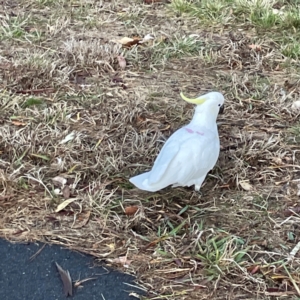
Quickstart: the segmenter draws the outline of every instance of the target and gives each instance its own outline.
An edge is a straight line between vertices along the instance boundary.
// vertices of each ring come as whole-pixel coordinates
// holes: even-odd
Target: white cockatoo
[[[140,189],[152,192],[160,190],[170,185],[173,187],[195,185],[195,190],[199,191],[202,184],[207,174],[215,165],[219,156],[220,148],[220,144],[216,120],[220,109],[223,109],[224,98],[222,94],[218,92],[211,92],[194,99],[190,99],[186,97],[181,93],[181,97],[186,101],[190,103],[197,104],[193,118],[189,124],[179,129],[171,135],[164,145],[155,161],[151,171],[130,178],[130,182]]]

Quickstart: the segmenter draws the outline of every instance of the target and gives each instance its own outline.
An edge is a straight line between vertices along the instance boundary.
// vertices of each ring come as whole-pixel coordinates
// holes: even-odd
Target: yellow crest
[[[181,92],[180,95],[182,99],[190,103],[196,104],[200,105],[198,104],[203,104],[206,100],[207,99],[203,96],[196,98],[192,99],[188,98]]]

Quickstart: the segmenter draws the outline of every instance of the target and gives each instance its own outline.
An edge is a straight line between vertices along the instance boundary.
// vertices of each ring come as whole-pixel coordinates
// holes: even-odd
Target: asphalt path
[[[133,287],[138,285],[134,281],[134,277],[115,271],[104,266],[96,266],[93,257],[88,255],[68,250],[57,245],[45,245],[41,243],[19,244],[11,243],[0,238],[0,300],[59,300],[63,299],[86,300],[137,300],[137,297],[129,294],[134,293],[141,296],[143,293],[142,289]],[[66,298],[63,288],[63,283],[55,263],[58,263],[64,270],[68,270],[73,282],[73,295]],[[81,283],[81,287],[74,287],[74,282],[94,277],[95,279]]]

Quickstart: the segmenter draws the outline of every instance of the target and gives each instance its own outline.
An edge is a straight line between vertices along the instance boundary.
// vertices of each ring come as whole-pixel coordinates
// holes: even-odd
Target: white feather
[[[195,189],[199,190],[207,174],[215,165],[219,155],[220,145],[216,121],[219,110],[224,101],[222,94],[216,92],[212,92],[199,98],[206,98],[205,102],[197,106],[192,121],[187,125],[173,133],[164,145],[154,163],[152,170],[137,176],[130,178],[130,182],[140,189],[152,192],[162,189],[170,185],[177,186],[188,186],[195,185]]]

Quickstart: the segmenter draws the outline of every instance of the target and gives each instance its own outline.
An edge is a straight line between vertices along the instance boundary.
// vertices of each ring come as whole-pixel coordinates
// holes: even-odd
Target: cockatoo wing
[[[190,185],[195,184],[193,181],[206,175],[209,170],[212,169],[216,162],[219,155],[219,143],[218,134],[212,131],[206,129],[204,134],[195,130],[191,132],[186,130],[186,128],[181,128],[172,135],[166,142],[158,156],[151,171],[131,178],[130,181],[141,189],[152,191],[157,191],[171,184],[182,185]]]
[[[200,177],[213,168],[219,155],[219,143],[218,136],[209,131],[205,135],[194,133],[190,134],[186,132],[184,128],[182,128],[165,144],[156,160],[152,169],[149,175],[149,185],[164,181],[163,178],[177,178],[169,184],[188,182],[192,179]]]
[[[167,171],[165,177],[168,173],[177,172],[177,179],[175,183],[184,186],[197,185],[201,184],[207,174],[215,165],[219,155],[219,150],[220,148],[218,139],[216,139],[214,135],[210,137],[202,136],[200,137],[196,135],[184,143]]]

